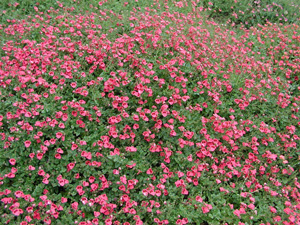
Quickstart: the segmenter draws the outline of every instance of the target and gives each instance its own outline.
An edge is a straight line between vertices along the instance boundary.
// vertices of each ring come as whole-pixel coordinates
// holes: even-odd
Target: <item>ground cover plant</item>
[[[210,11],[197,1],[91,1],[57,2],[43,1],[39,3],[26,0],[19,2],[2,2],[0,30],[1,41],[0,58],[0,224],[125,224],[300,224],[300,218],[300,150],[300,115],[299,111],[300,97],[300,27],[295,23],[285,24],[268,22],[248,28],[231,23],[222,25],[207,17]],[[214,7],[214,2],[208,2],[208,7]]]
[[[203,5],[207,10],[208,16],[217,19],[221,21],[229,21],[236,24],[241,24],[248,28],[252,26],[256,26],[258,24],[265,24],[266,22],[277,23],[295,23],[299,25],[300,11],[299,12],[300,3],[299,1],[271,0],[266,0],[262,1],[258,0],[215,0],[213,1],[205,0],[198,3]]]

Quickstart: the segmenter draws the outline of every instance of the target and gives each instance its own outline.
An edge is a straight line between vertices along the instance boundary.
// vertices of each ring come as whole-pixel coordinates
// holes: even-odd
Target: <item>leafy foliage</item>
[[[299,24],[300,12],[300,6],[298,1],[272,0],[266,0],[262,1],[258,0],[253,0],[249,1],[245,0],[204,0],[202,4],[207,10],[209,16],[213,18],[218,19],[224,22],[228,22],[239,25],[241,24],[248,28],[252,26],[256,26],[258,24],[264,25],[268,22],[274,23],[291,24],[295,23]]]
[[[0,35],[2,39],[0,54],[0,199],[1,224],[145,224],[300,224],[299,164],[300,156],[299,107],[300,95],[299,74],[299,26],[295,23],[288,25],[268,23],[247,28],[242,27],[237,31],[208,18],[205,13],[210,11],[200,6],[200,1],[94,1],[56,2],[44,1],[39,4],[24,0],[20,2],[2,1]],[[241,2],[219,1],[206,5],[213,10],[221,9],[226,17],[242,9]],[[225,4],[235,4],[232,9]]]

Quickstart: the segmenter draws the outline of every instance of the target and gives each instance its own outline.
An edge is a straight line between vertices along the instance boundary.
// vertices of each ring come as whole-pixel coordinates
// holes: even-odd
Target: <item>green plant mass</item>
[[[291,1],[204,1],[142,0],[62,1],[3,0],[0,5],[0,224],[18,224],[23,225],[42,224],[113,225],[187,224],[198,225],[300,224],[300,112],[300,47],[299,4]]]

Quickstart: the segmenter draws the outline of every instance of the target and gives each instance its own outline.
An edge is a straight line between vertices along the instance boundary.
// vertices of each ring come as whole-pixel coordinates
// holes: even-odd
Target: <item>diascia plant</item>
[[[269,23],[247,29],[240,28],[239,34],[204,17],[197,1],[156,1],[144,3],[137,1],[100,1],[91,3],[89,12],[57,2],[50,10],[43,10],[37,5],[31,15],[21,20],[11,18],[0,24],[1,45],[0,78],[0,200],[1,224],[106,224],[276,224],[300,224],[300,192],[299,112],[300,90],[299,80],[300,28],[295,24],[286,26]],[[8,11],[20,6],[16,3],[9,6]]]
[[[198,1],[197,5],[202,5],[206,13],[212,18],[235,25],[239,25],[241,24],[246,27],[249,28],[258,24],[264,25],[268,22],[274,23],[289,24],[297,23],[299,26],[300,6],[298,1],[272,0],[250,0],[252,1],[244,0],[206,0],[202,1]]]

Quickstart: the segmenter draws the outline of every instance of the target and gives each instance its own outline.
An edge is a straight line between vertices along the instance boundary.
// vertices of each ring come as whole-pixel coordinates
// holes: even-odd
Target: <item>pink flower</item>
[[[274,206],[269,206],[270,210],[272,213],[276,213],[277,212],[276,208],[272,207]]]
[[[233,214],[239,217],[240,219],[240,212],[237,208],[236,211],[235,209],[233,213],[235,213]]]
[[[100,216],[101,213],[97,211],[94,211],[94,216],[96,217]]]
[[[183,218],[182,220],[182,224],[187,224],[188,223],[188,219],[187,218]]]
[[[201,202],[203,202],[203,200],[200,196],[196,196],[196,201]]]
[[[15,165],[16,161],[14,158],[13,158],[9,160],[9,162],[11,165]]]
[[[155,195],[159,197],[160,195],[161,197],[161,191],[160,190],[156,190],[155,193]]]
[[[36,155],[37,159],[41,160],[43,158],[43,154],[41,153],[39,153]]]
[[[150,168],[145,172],[150,175],[151,174],[153,174],[153,172],[151,168]]]
[[[16,216],[20,216],[18,215],[23,214],[23,210],[18,208],[19,209],[14,209],[12,213]]]
[[[136,210],[132,208],[132,209],[129,210],[129,213],[132,214],[136,214]]]
[[[248,205],[248,209],[249,208],[253,210],[255,209],[255,205],[252,203]]]
[[[248,193],[246,192],[242,192],[240,195],[245,198],[246,198]]]
[[[292,212],[290,208],[286,208],[283,210],[286,214],[290,215],[288,214],[292,214],[290,213]]]
[[[171,130],[170,135],[171,136],[176,136],[178,134],[174,131],[176,130]]]
[[[179,178],[184,176],[185,174],[183,172],[179,171],[178,172],[177,174]]]
[[[28,140],[24,142],[24,144],[26,148],[30,147],[31,143],[32,142]]]
[[[75,210],[79,209],[78,208],[78,202],[75,202],[71,204],[71,207]]]
[[[208,207],[205,206],[203,207],[202,208],[203,213],[208,213],[210,211]]]
[[[75,166],[75,164],[73,163],[69,163],[67,166],[67,172],[68,172],[74,168]]]
[[[124,184],[126,184],[127,183],[127,179],[125,175],[120,177],[120,181]]]
[[[181,194],[186,195],[190,194],[189,193],[187,189],[183,188],[181,192]]]
[[[23,197],[24,193],[21,191],[17,191],[16,190],[15,195],[17,198]]]
[[[61,203],[66,203],[67,202],[67,198],[61,197]]]
[[[136,152],[138,150],[134,147],[132,146],[130,147],[126,147],[126,151],[132,152]]]

